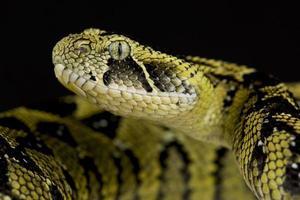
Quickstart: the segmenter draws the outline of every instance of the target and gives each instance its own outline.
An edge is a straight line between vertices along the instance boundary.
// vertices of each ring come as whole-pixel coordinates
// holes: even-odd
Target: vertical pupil
[[[122,53],[122,44],[120,43],[118,43],[118,53],[120,57]]]

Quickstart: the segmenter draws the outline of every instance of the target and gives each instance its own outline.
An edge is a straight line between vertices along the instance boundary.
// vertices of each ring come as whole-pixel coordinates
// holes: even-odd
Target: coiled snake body
[[[22,107],[0,113],[0,200],[21,199],[51,199],[55,200],[72,199],[164,200],[225,199],[300,199],[300,121],[299,108],[296,101],[286,85],[272,77],[258,72],[254,69],[225,62],[196,57],[180,58],[165,54],[143,45],[124,36],[97,29],[88,29],[79,34],[71,34],[57,43],[53,51],[53,62],[55,66],[55,75],[63,85],[82,97],[66,97],[45,104]],[[299,85],[289,85],[296,97],[300,98]]]

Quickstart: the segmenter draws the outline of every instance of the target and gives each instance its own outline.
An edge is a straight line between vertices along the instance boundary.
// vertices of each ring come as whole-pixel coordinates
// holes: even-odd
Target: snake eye
[[[129,44],[125,41],[113,41],[109,46],[109,52],[111,57],[116,60],[122,60],[129,56],[131,50]]]

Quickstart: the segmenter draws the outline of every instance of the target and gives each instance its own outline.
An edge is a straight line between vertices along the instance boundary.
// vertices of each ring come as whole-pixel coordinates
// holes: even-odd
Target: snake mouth
[[[166,93],[168,92],[161,92],[159,93],[155,91],[151,92],[147,92],[146,90],[124,87],[121,87],[115,84],[110,85],[108,86],[100,81],[96,81],[91,79],[92,76],[83,72],[76,73],[66,67],[62,64],[56,64],[54,70],[56,76],[61,83],[65,86],[81,96],[85,97],[89,94],[93,96],[97,96],[97,94],[106,94],[114,96],[118,93],[126,93],[134,95],[134,94],[139,95],[145,96],[162,97],[170,97],[174,103],[178,103],[178,101],[186,102],[186,103],[190,102],[190,103],[194,101],[197,96],[196,93],[191,94],[187,94],[174,92]]]
[[[110,85],[106,86],[98,77],[95,81],[90,75],[83,72],[75,72],[62,64],[55,64],[55,69],[54,67],[55,74],[58,79],[65,87],[86,99],[92,103],[97,105],[103,109],[113,112],[114,114],[126,116],[143,116],[147,118],[158,119],[164,117],[177,117],[179,113],[190,110],[193,108],[198,98],[196,93],[191,94],[175,93],[160,93],[155,91],[149,92],[142,90],[131,89],[120,87],[116,85]]]

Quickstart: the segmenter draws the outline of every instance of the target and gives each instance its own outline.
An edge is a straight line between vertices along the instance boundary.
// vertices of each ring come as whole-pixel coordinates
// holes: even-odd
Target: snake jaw
[[[88,74],[79,75],[62,64],[56,64],[54,69],[57,79],[67,88],[91,102],[97,104],[98,106],[115,114],[125,116],[140,117],[149,118],[153,120],[156,120],[167,117],[173,118],[182,112],[192,109],[198,97],[196,94],[179,94],[174,92],[172,93],[160,93],[154,90],[150,93],[142,89],[128,88],[114,84],[107,86],[101,81],[91,81]]]

